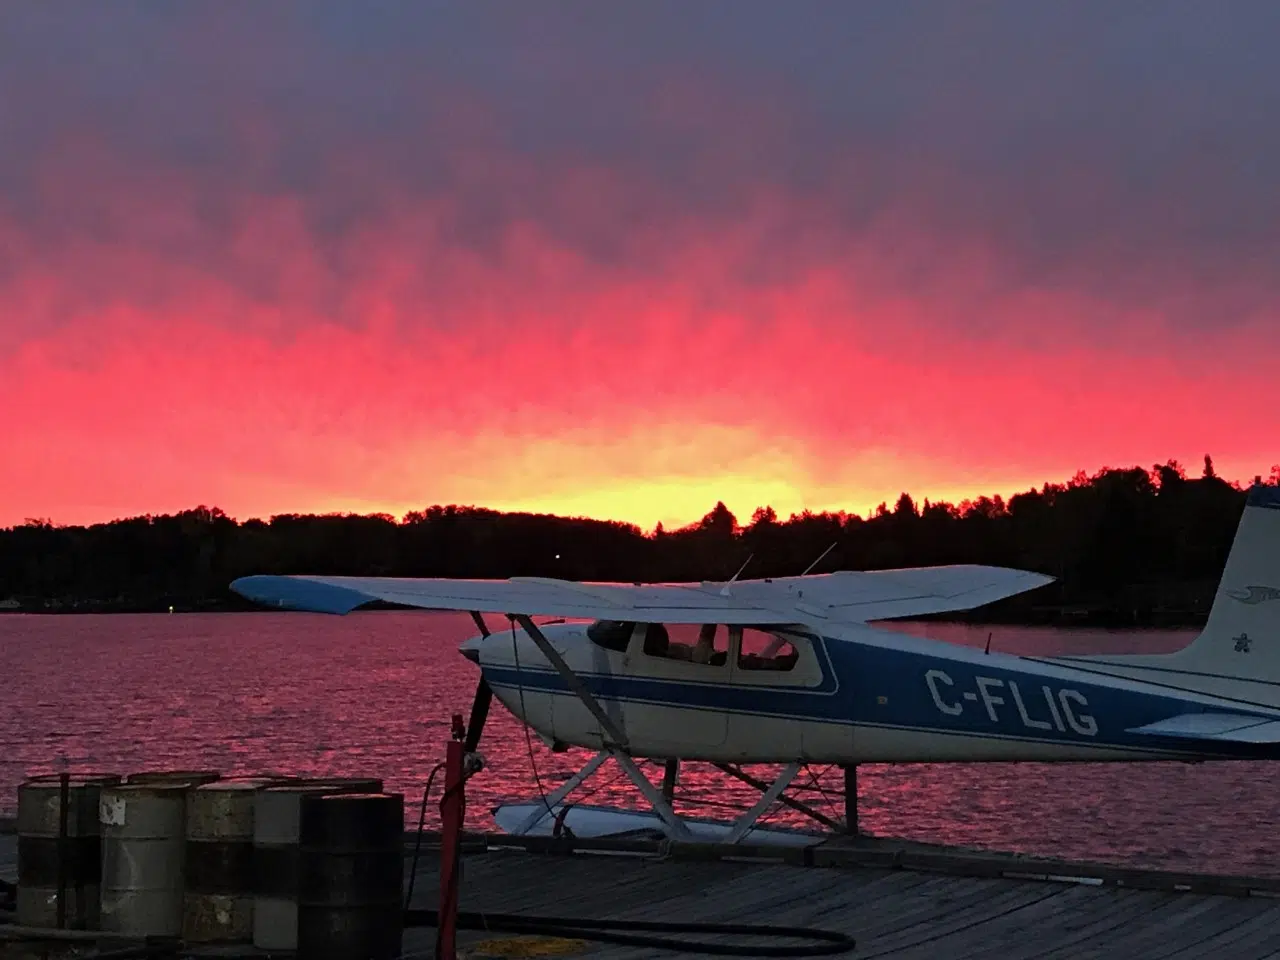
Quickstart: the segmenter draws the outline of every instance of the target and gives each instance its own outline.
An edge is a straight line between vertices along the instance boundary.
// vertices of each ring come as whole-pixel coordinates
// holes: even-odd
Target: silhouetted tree
[[[750,523],[750,527],[759,529],[763,527],[777,524],[777,514],[771,506],[759,507],[754,511]],[[1280,470],[1278,466],[1275,470]]]
[[[1175,460],[1170,460],[1162,465],[1155,465],[1152,469],[1152,474],[1161,493],[1175,491],[1186,479],[1185,469]]]
[[[698,523],[701,529],[724,536],[732,536],[738,529],[736,518],[733,513],[729,511],[723,502],[717,502],[716,506]]]
[[[257,572],[440,577],[556,576],[582,580],[635,581],[725,579],[752,554],[748,577],[797,575],[831,547],[815,572],[956,563],[987,563],[1040,571],[1058,578],[1056,585],[988,607],[974,616],[1049,621],[1062,617],[1110,622],[1194,622],[1208,611],[1243,506],[1244,490],[1218,477],[1207,455],[1203,476],[1191,481],[1176,460],[1148,468],[1109,468],[1011,496],[980,497],[957,504],[916,500],[904,491],[892,510],[882,503],[866,519],[855,514],[804,511],[781,521],[772,507],[758,507],[744,529],[721,501],[698,522],[672,532],[659,525],[649,537],[634,525],[451,505],[411,511],[398,521],[389,515],[280,515],[237,522],[216,508],[202,506],[170,516],[142,516],[86,527],[65,527],[37,518],[0,532],[0,599],[17,598],[25,609],[135,610],[247,608],[226,586],[236,577]],[[1279,464],[1271,469],[1271,482],[1280,484]]]

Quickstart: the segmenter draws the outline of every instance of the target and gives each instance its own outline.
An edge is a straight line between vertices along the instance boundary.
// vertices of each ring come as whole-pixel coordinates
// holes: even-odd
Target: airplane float
[[[997,567],[969,565],[822,574],[716,583],[608,584],[527,577],[500,581],[358,577],[248,576],[231,584],[244,597],[278,608],[343,614],[376,600],[425,609],[471,612],[480,632],[460,648],[482,671],[467,737],[467,751],[475,751],[492,695],[555,750],[578,746],[597,752],[582,769],[510,827],[514,833],[545,831],[551,820],[564,817],[567,797],[611,757],[649,801],[656,817],[643,813],[672,839],[688,839],[708,825],[675,814],[671,794],[679,762],[706,761],[761,790],[761,800],[731,824],[716,825],[718,839],[735,843],[752,833],[761,814],[779,800],[833,828],[841,825],[784,793],[803,765],[910,762],[1210,760],[1280,758],[1280,486],[1251,488],[1207,623],[1193,643],[1174,653],[1154,655],[1019,656],[970,648],[877,628],[872,621],[970,609],[1050,583],[1046,575]],[[637,758],[665,761],[668,775],[660,789],[637,767]],[[783,764],[772,785],[749,776],[741,764]],[[489,631],[484,613],[505,615],[511,630]],[[566,619],[537,625],[534,616]]]

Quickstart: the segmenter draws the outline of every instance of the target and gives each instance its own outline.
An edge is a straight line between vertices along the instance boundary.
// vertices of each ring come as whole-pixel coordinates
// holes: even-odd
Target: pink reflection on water
[[[213,615],[0,617],[0,810],[13,812],[17,784],[28,774],[53,771],[62,755],[73,770],[129,771],[156,767],[215,768],[231,773],[280,772],[307,775],[375,775],[406,796],[414,819],[429,770],[443,755],[451,714],[468,712],[479,671],[455,650],[475,630],[466,615],[369,613],[340,618],[301,614],[258,613]],[[1037,764],[868,765],[860,769],[860,822],[865,831],[926,841],[1182,869],[1280,875],[1273,854],[1280,804],[1268,782],[1276,769],[1271,763]],[[471,783],[467,820],[474,828],[493,829],[489,810],[499,802],[537,798],[533,769],[548,792],[588,759],[581,751],[553,755],[496,703],[482,745],[489,767]],[[893,628],[982,647],[991,628],[994,649],[1015,653],[1154,652],[1175,649],[1192,639],[1189,631],[1081,631],[940,624],[896,624]],[[749,805],[756,797],[749,788],[705,767],[685,766],[680,789],[688,801]],[[639,795],[610,763],[577,796],[578,801],[641,807]],[[841,811],[841,773],[831,769],[804,798],[836,815]],[[723,816],[726,811],[686,801],[683,812]],[[784,808],[770,822],[804,824],[803,818]],[[432,802],[427,823],[439,821]],[[772,770],[752,771],[768,780]]]

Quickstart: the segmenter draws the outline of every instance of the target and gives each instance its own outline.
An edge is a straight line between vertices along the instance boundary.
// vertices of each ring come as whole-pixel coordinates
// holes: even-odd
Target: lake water
[[[190,615],[0,616],[0,812],[13,814],[17,786],[27,774],[54,772],[61,757],[72,771],[128,772],[160,768],[211,768],[230,773],[276,772],[307,775],[369,775],[381,777],[416,813],[428,772],[443,755],[452,712],[468,712],[479,670],[456,652],[456,645],[475,631],[466,615],[381,612],[335,617],[271,613]],[[1201,764],[1030,764],[870,765],[860,768],[860,822],[866,832],[918,840],[1166,868],[1280,876],[1280,796],[1274,763],[1221,762]],[[499,801],[536,798],[538,780],[548,792],[584,761],[583,753],[552,755],[495,701],[481,748],[489,765],[469,786],[467,820],[474,828],[496,829],[488,811]],[[992,647],[1014,653],[1162,652],[1184,646],[1193,635],[1186,631],[1085,631],[995,626]],[[690,764],[680,778],[688,813],[714,813],[703,802],[753,803],[753,793],[718,773]],[[593,801],[640,806],[639,796],[609,765],[583,789]],[[984,644],[989,628],[923,623],[894,625],[896,629],[974,645]],[[837,810],[841,774],[833,769],[817,779]],[[786,810],[771,817],[773,823],[807,823]],[[433,799],[427,823],[438,822]]]

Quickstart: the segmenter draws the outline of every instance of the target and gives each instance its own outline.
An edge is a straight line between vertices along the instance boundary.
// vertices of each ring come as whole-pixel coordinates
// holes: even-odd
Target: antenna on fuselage
[[[825,558],[828,553],[837,546],[838,541],[833,541],[833,543],[829,546],[802,572],[801,576],[806,576]]]
[[[992,638],[992,632],[989,632],[985,647],[984,653],[989,655],[990,651]]]
[[[730,596],[730,587],[739,577],[749,564],[753,558],[754,554],[750,554],[744,563],[727,583],[720,589],[720,595],[724,597]]]

